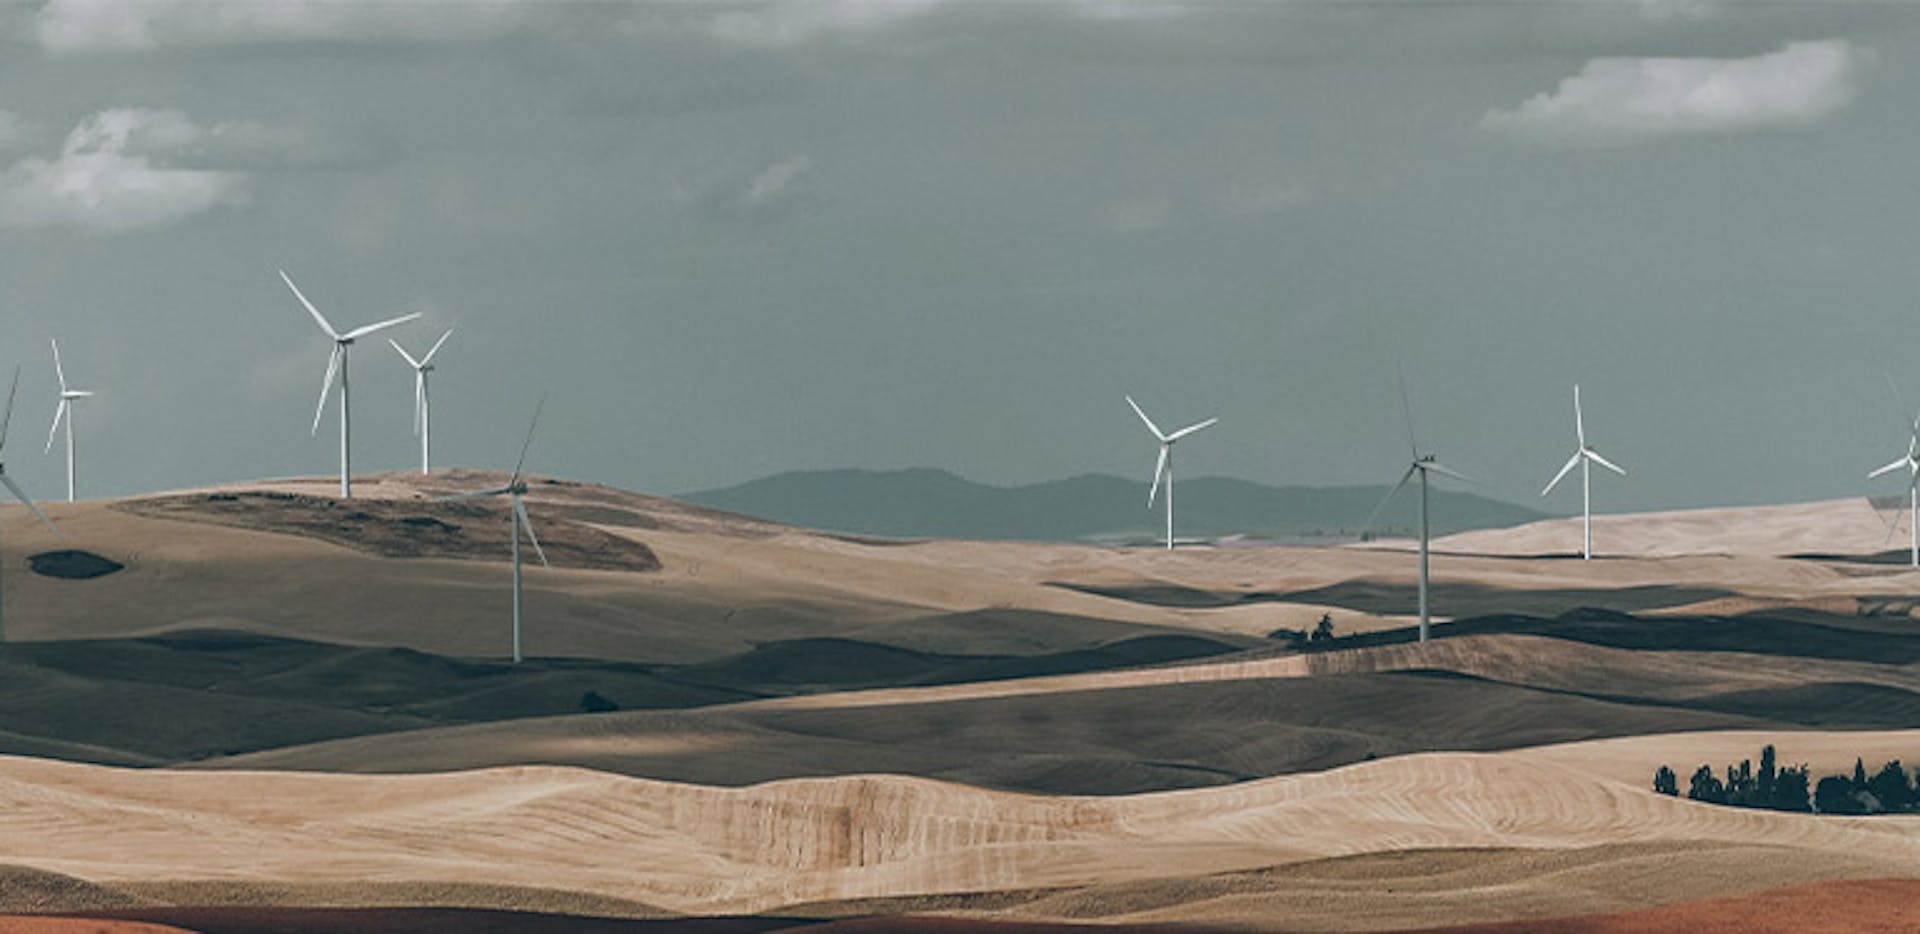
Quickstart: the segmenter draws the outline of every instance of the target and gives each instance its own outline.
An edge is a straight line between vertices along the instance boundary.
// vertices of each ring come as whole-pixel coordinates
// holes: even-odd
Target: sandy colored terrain
[[[1595,555],[1614,557],[1665,557],[1691,555],[1731,555],[1862,554],[1906,547],[1907,539],[1905,502],[1884,510],[1865,497],[1786,505],[1684,510],[1650,513],[1597,515],[1592,518]],[[1531,523],[1508,529],[1476,530],[1436,539],[1432,547],[1450,552],[1503,555],[1578,555],[1582,540],[1582,519],[1577,516]]]
[[[1920,666],[1725,652],[1641,652],[1522,634],[1474,636],[1318,653],[965,684],[828,693],[674,711],[631,711],[591,717],[543,718],[367,736],[212,760],[202,767],[424,772],[532,762],[573,765],[669,780],[728,785],[844,772],[893,772],[1026,790],[1108,794],[1222,783],[1432,749],[1498,749],[1583,738],[1736,727],[1795,729],[1740,701],[1779,694],[1801,704],[1831,704],[1880,687],[1870,701],[1897,723],[1920,687]]]
[[[1599,934],[1606,931],[1621,934],[1900,934],[1920,930],[1920,882],[1909,880],[1858,880],[1804,885],[1734,897],[1626,913],[1438,929],[1461,934]]]
[[[328,736],[406,730],[307,745],[202,742],[195,750],[268,749],[210,764],[244,768],[125,770],[0,756],[0,908],[130,911],[158,905],[367,906],[372,903],[653,918],[805,910],[807,918],[919,914],[970,920],[1368,930],[1619,912],[1828,880],[1920,879],[1920,817],[1830,818],[1719,808],[1651,794],[1653,767],[1735,763],[1773,741],[1783,761],[1837,772],[1859,757],[1920,761],[1920,731],[1800,732],[1780,716],[1830,709],[1908,727],[1920,662],[1905,634],[1920,575],[1900,565],[1782,557],[1804,551],[1872,555],[1885,527],[1864,503],[1668,516],[1641,521],[1640,556],[1587,562],[1534,557],[1566,550],[1548,525],[1449,541],[1434,566],[1441,615],[1554,616],[1613,606],[1693,630],[1605,634],[1606,614],[1482,627],[1428,645],[1382,643],[1299,656],[1261,637],[1276,627],[1307,628],[1330,612],[1342,634],[1404,627],[1416,569],[1406,546],[1160,550],[978,541],[880,542],[828,536],[582,484],[536,482],[529,500],[556,567],[529,567],[531,654],[755,669],[785,677],[801,656],[750,655],[783,640],[1036,657],[1146,636],[1203,633],[1253,653],[1033,678],[824,691],[707,706],[440,727],[426,721],[491,705],[515,709],[464,670],[477,693],[398,700],[395,691],[332,713]],[[217,497],[195,490],[143,502],[52,504],[64,541],[7,512],[8,640],[100,638],[213,629],[494,657],[505,649],[507,574],[503,529],[481,512],[452,514],[428,500],[500,476],[370,477],[336,524],[324,480],[238,486]],[[221,692],[222,673],[160,685],[129,654],[110,677],[130,729],[163,731],[184,695],[311,722],[296,706],[375,663],[394,678],[449,660],[391,657],[383,649],[248,675],[249,695]],[[7,703],[53,712],[96,690],[54,662],[33,669],[40,680],[0,686]],[[125,571],[84,582],[32,576],[25,555],[53,547],[86,548],[126,564]],[[56,732],[16,736],[24,752],[165,761]],[[625,682],[648,692],[728,689],[637,668]],[[550,704],[600,682],[545,675]],[[322,774],[258,769],[422,770],[430,775]],[[985,786],[1098,791],[1108,797],[1018,794]],[[1781,612],[1778,619],[1708,619],[1697,613]],[[1804,632],[1794,608],[1825,610]]]
[[[1017,909],[1026,918],[1099,916],[1104,920],[1232,920],[1285,927],[1287,899],[1303,894],[1283,877],[1267,892],[1166,899],[1167,885],[1207,892],[1206,878],[1342,857],[1411,851],[1510,850],[1542,855],[1407,901],[1351,891],[1346,902],[1400,907],[1407,923],[1492,919],[1635,907],[1823,878],[1920,877],[1920,817],[1830,818],[1713,807],[1655,795],[1644,788],[1654,760],[1747,754],[1769,738],[1781,743],[1784,759],[1824,766],[1864,756],[1920,758],[1920,731],[1767,737],[1733,734],[1628,739],[1491,754],[1423,754],[1213,789],[1103,799],[1021,796],[901,777],[855,776],[726,789],[658,783],[572,769],[525,767],[419,777],[230,773],[214,782],[199,774],[124,770],[23,759],[0,759],[0,829],[17,863],[108,887],[171,880],[320,885],[370,878],[440,884],[532,886],[704,914],[766,911],[800,903],[933,894],[1114,886],[1159,897],[1041,900]],[[1728,870],[1713,855],[1728,847],[1773,848],[1775,856]],[[1588,877],[1576,887],[1552,878],[1576,867]]]
[[[74,919],[0,918],[0,933],[18,929],[22,934],[134,934],[191,929],[194,934],[494,934],[769,934],[776,931],[788,934],[1025,934],[1214,934],[1214,929],[1197,926],[1078,924],[897,916],[822,921],[800,918],[754,917],[647,920],[463,909],[219,907],[145,909],[104,918]],[[180,927],[149,926],[125,919],[132,918],[162,918]]]
[[[598,486],[536,481],[528,503],[555,550],[556,567],[527,569],[530,654],[688,663],[743,651],[760,641],[834,635],[944,652],[1042,653],[1174,629],[1257,639],[1276,628],[1308,629],[1326,611],[1342,633],[1405,626],[1412,607],[1415,563],[1404,542],[1345,548],[1123,549],[1067,544],[948,541],[893,543],[818,534]],[[291,517],[237,508],[234,494],[326,496],[328,480],[274,481],[110,503],[47,504],[66,536],[61,541],[10,509],[4,544],[9,567],[19,567],[25,555],[56,547],[86,548],[129,565],[119,573],[89,581],[63,581],[16,572],[5,591],[10,640],[120,636],[198,628],[240,629],[353,644],[397,644],[442,654],[498,656],[506,647],[507,584],[504,521],[441,516],[433,495],[500,482],[500,475],[462,471],[423,480],[407,473],[367,477],[355,487],[367,518],[315,529],[316,509]],[[1690,605],[1719,612],[1786,606],[1907,613],[1920,596],[1920,574],[1899,566],[1783,559],[1776,552],[1827,551],[1866,555],[1881,549],[1885,535],[1865,500],[1829,504],[1650,517],[1633,528],[1709,525],[1728,534],[1661,538],[1687,544],[1685,556],[1588,562],[1442,554],[1434,562],[1438,616],[1527,611],[1549,615],[1580,605],[1675,612]],[[633,542],[662,563],[659,570],[595,569],[578,551],[608,536]],[[1447,550],[1524,553],[1556,550],[1527,544],[1543,525],[1496,533],[1516,543],[1447,540]],[[1789,518],[1751,523],[1741,517],[1775,512]],[[1088,588],[1147,595],[1139,599],[1087,592]],[[193,517],[193,497],[204,500],[205,516]]]
[[[665,566],[654,572],[567,567],[565,546],[555,553],[557,567],[528,566],[528,653],[688,663],[748,650],[758,641],[830,635],[870,639],[935,651],[1042,653],[1168,630],[1249,630],[1235,615],[1172,610],[1101,598],[974,568],[907,558],[912,546],[860,545],[604,488],[537,483],[528,500],[535,519],[560,516],[544,534],[565,542],[568,524],[643,543]],[[498,656],[506,647],[508,592],[504,522],[496,558],[433,556],[397,559],[381,556],[396,524],[361,523],[371,538],[366,549],[340,544],[357,526],[345,520],[330,542],[263,519],[259,529],[235,527],[229,514],[201,521],[183,518],[178,493],[155,499],[166,509],[96,502],[45,506],[64,532],[61,540],[7,512],[6,561],[19,567],[25,555],[61,546],[92,550],[126,564],[127,570],[90,581],[65,581],[14,572],[5,591],[9,639],[105,637],[202,628],[239,629],[353,644],[401,645],[441,654]],[[458,474],[421,487],[410,476],[360,484],[362,501],[387,496],[419,503],[423,517],[437,515],[428,495],[502,481],[498,475]],[[316,483],[289,482],[201,492],[200,497],[252,491],[313,494]],[[213,499],[209,515],[229,509],[232,503]]]

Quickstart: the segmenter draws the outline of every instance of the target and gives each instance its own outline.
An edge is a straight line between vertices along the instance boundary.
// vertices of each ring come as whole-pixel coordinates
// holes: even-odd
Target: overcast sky
[[[1907,429],[1885,375],[1920,405],[1920,4],[1738,0],[1163,2],[1159,0],[841,0],[653,3],[0,0],[0,363],[25,366],[6,465],[41,498],[60,495],[60,457],[42,455],[56,390],[47,339],[58,336],[74,383],[101,393],[79,409],[83,493],[113,494],[336,469],[335,415],[308,435],[328,344],[275,275],[282,266],[340,327],[423,309],[397,336],[417,351],[454,326],[435,375],[437,461],[506,467],[538,395],[551,396],[531,465],[540,472],[671,494],[801,468],[939,466],[988,483],[1030,482],[1101,470],[1147,480],[1155,450],[1121,397],[1130,391],[1165,427],[1218,414],[1223,424],[1182,444],[1181,472],[1314,485],[1393,480],[1407,452],[1394,369],[1403,360],[1424,445],[1501,497],[1529,503],[1573,448],[1571,384],[1582,382],[1592,443],[1633,476],[1595,478],[1599,510],[1789,501],[1895,491],[1863,476],[1905,450]],[[380,470],[410,464],[410,371],[380,339],[355,348],[356,464]],[[1549,504],[1578,510],[1571,488]]]

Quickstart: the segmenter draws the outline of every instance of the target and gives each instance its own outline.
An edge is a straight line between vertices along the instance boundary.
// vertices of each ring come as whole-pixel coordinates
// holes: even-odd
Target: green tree
[[[1884,810],[1890,812],[1901,812],[1911,808],[1914,798],[1914,790],[1901,763],[1897,759],[1888,762],[1868,780],[1868,790],[1879,802]]]
[[[1710,766],[1702,764],[1691,776],[1688,795],[1689,799],[1710,803],[1725,803],[1724,786],[1714,774]]]
[[[1678,793],[1677,782],[1677,774],[1666,765],[1662,765],[1656,770],[1653,781],[1653,788],[1657,793],[1676,797]]]
[[[1731,804],[1746,806],[1759,803],[1754,792],[1754,782],[1750,760],[1742,760],[1737,769],[1731,765],[1727,766],[1725,787],[1726,801]]]
[[[1333,621],[1330,614],[1323,613],[1311,635],[1311,640],[1315,642],[1330,641],[1335,638]]]
[[[1821,814],[1861,814],[1864,810],[1860,802],[1855,796],[1852,782],[1847,778],[1836,774],[1821,779],[1814,788],[1814,807]]]
[[[1809,768],[1805,764],[1779,770],[1767,805],[1778,810],[1803,813],[1810,812]]]
[[[1760,806],[1771,806],[1774,799],[1774,790],[1777,774],[1776,749],[1771,743],[1761,749],[1759,770],[1756,776],[1756,792]]]
[[[1855,792],[1862,792],[1867,790],[1868,784],[1868,778],[1862,758],[1857,757],[1851,782],[1852,788]]]

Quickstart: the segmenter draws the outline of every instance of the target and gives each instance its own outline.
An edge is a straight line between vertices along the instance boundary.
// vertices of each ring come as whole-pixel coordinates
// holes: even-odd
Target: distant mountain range
[[[1146,541],[1163,535],[1164,510],[1146,508],[1148,485],[1101,473],[1014,487],[981,485],[943,470],[922,468],[890,471],[840,470],[788,472],[734,486],[686,494],[678,498],[692,503],[821,530],[888,537],[1053,540]],[[1386,489],[1384,485],[1327,487],[1273,486],[1226,478],[1205,477],[1179,480],[1176,511],[1178,537],[1215,539],[1238,536],[1285,541],[1354,539]],[[1472,529],[1506,527],[1549,517],[1544,513],[1486,497],[1434,488],[1431,503],[1434,535]],[[1418,526],[1417,490],[1405,489],[1382,513],[1375,530],[1378,535],[1405,535]]]

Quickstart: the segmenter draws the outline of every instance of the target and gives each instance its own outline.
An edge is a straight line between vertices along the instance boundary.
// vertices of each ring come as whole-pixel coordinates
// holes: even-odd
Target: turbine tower
[[[66,381],[56,339],[51,342],[53,357],[60,386],[59,400],[44,453],[50,453],[63,419],[66,425],[66,449],[68,502],[76,500],[76,464],[73,411],[77,400],[95,395],[90,391],[72,389]]]
[[[529,490],[521,473],[541,410],[544,405],[544,398],[537,406],[518,460],[507,483],[501,487],[441,497],[439,501],[451,501],[486,498],[505,495],[511,500],[510,516],[512,550],[512,659],[515,664],[522,662],[522,566],[520,542],[522,530],[544,567],[549,564],[535,533],[521,497]]]
[[[1905,466],[1909,473],[1909,479],[1911,563],[1913,567],[1920,568],[1920,521],[1920,489],[1920,415],[1916,415],[1911,427],[1909,446],[1903,457],[1873,471],[1868,475],[1868,479],[1874,479],[1894,471]]]
[[[1420,483],[1419,572],[1418,592],[1419,642],[1428,642],[1430,629],[1429,602],[1429,473],[1436,473],[1466,482],[1473,482],[1470,478],[1438,462],[1436,454],[1420,452],[1414,431],[1410,402],[1403,377],[1400,386],[1406,419],[1411,458],[1409,465],[1396,483],[1381,500],[1367,521],[1366,528],[1370,530],[1381,512],[1397,493],[1417,472]]]
[[[1576,465],[1580,466],[1582,475],[1583,515],[1584,528],[1582,556],[1583,560],[1590,560],[1592,552],[1591,529],[1590,480],[1590,464],[1596,463],[1622,476],[1626,476],[1626,471],[1609,461],[1588,445],[1585,437],[1579,387],[1576,383],[1574,387],[1574,404],[1576,419],[1577,450],[1541,492],[1542,497],[1547,496],[1555,487]]]
[[[282,269],[279,275],[334,345],[330,357],[310,434],[316,434],[328,397],[337,375],[340,388],[340,494],[342,498],[351,498],[350,425],[350,412],[348,366],[348,351],[357,339],[390,327],[419,318],[421,313],[417,312],[369,325],[341,334],[330,323],[304,295]]]
[[[1162,432],[1131,397],[1127,395],[1126,400],[1159,443],[1159,453],[1147,506],[1151,509],[1163,479],[1167,490],[1166,505],[1166,549],[1174,549],[1174,501],[1172,455],[1173,445],[1178,441],[1218,422],[1218,418],[1210,418],[1168,434]]]
[[[436,341],[425,355],[417,360],[396,341],[389,338],[389,342],[414,370],[416,374],[416,387],[414,413],[414,432],[421,438],[421,472],[423,476],[430,473],[430,411],[428,375],[434,368],[431,362],[437,352],[454,331],[450,328]]]
[[[5,471],[4,463],[0,463],[0,483],[57,537],[59,533],[33,501],[15,482]],[[19,379],[19,370],[17,366],[4,410],[0,415],[0,449],[4,449]],[[0,642],[4,640],[4,626],[0,625]],[[0,560],[0,566],[4,566],[5,562]],[[0,617],[0,624],[3,624],[3,617]]]

